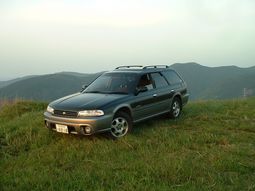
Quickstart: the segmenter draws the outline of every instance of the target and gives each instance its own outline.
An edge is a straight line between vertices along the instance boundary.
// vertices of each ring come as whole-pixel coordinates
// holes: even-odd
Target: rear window
[[[169,70],[170,71],[166,71],[162,72],[163,74],[171,85],[181,83],[182,81],[182,80],[179,76],[175,71]]]

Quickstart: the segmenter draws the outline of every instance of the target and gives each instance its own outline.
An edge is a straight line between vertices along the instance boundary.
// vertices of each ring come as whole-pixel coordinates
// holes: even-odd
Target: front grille
[[[78,113],[73,111],[68,111],[58,110],[54,110],[54,115],[58,116],[67,117],[77,117]]]

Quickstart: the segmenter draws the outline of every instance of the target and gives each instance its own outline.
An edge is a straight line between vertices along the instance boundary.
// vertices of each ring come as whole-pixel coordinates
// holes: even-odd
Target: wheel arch
[[[175,96],[174,94],[173,100],[176,98],[180,100],[180,105],[182,110],[183,105],[182,107],[182,98],[180,94],[176,94]]]
[[[123,112],[128,114],[131,118],[133,120],[131,107],[127,105],[122,105],[118,107],[114,110],[113,114],[114,112],[113,117],[119,112]]]

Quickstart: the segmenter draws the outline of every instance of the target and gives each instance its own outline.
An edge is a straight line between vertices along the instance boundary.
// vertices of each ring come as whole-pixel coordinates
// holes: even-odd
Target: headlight
[[[101,110],[83,110],[85,111],[80,111],[78,112],[78,116],[100,116],[104,115],[104,112]]]
[[[52,113],[54,113],[54,109],[52,107],[48,106],[47,108],[47,112],[54,114]]]

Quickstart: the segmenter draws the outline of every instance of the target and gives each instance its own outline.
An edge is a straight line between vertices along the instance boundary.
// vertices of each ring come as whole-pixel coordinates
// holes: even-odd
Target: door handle
[[[153,97],[157,97],[157,94],[153,94]]]
[[[170,93],[174,93],[176,91],[172,90],[171,89]]]

